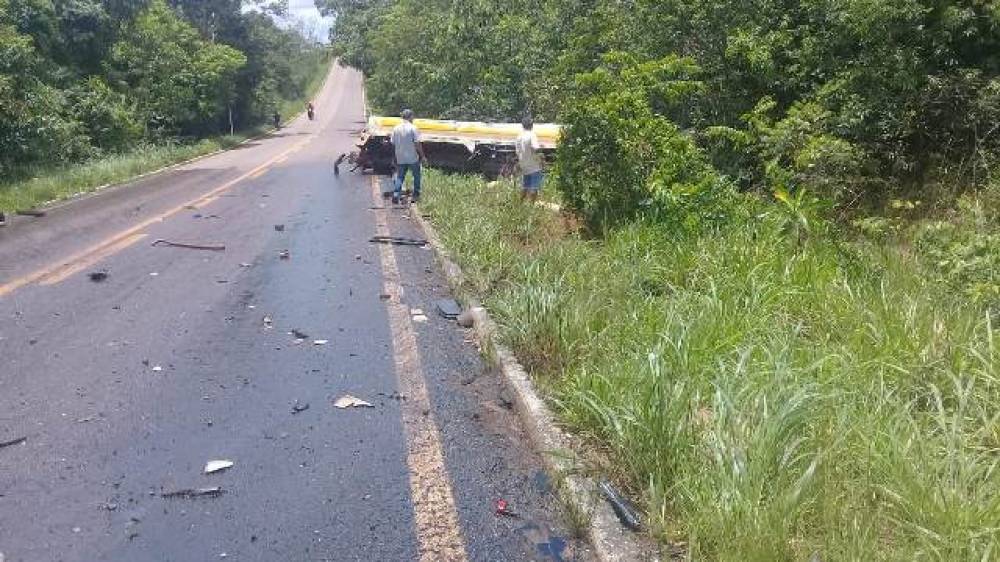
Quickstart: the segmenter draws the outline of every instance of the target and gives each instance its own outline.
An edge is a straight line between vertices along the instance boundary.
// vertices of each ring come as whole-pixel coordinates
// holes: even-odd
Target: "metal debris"
[[[21,437],[8,441],[4,442],[0,442],[0,449],[20,444],[26,442],[27,438],[25,435],[25,437]]]
[[[375,243],[410,246],[424,246],[428,244],[427,239],[420,239],[403,237],[387,236],[378,235],[371,238],[368,242]]]
[[[209,497],[217,497],[225,493],[221,487],[206,487],[208,488],[189,489],[185,489],[169,492],[162,493],[160,497],[167,498],[186,498]]]
[[[150,246],[165,246],[198,250],[217,251],[223,251],[226,249],[225,245],[217,244],[206,244],[208,245],[183,243],[162,239],[156,239]]]
[[[597,485],[602,494],[611,505],[623,526],[632,531],[638,531],[642,529],[642,520],[640,514],[622,494],[616,490],[610,482],[603,478]]]

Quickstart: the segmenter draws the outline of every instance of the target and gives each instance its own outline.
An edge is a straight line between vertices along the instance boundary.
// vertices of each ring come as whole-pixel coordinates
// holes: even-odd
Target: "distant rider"
[[[307,103],[307,112],[309,120],[314,120],[315,114],[315,107],[314,105],[311,101]]]

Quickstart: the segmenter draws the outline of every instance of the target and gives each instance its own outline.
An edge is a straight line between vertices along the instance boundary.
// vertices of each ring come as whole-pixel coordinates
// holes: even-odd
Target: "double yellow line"
[[[152,225],[188,208],[203,206],[215,200],[224,192],[240,182],[258,177],[271,166],[287,159],[289,155],[308,143],[310,139],[305,139],[252,170],[190,201],[167,210],[143,221],[55,264],[51,264],[29,274],[0,285],[0,298],[5,296],[27,285],[37,282],[42,285],[54,285],[83,270],[121,251],[147,236],[141,231]]]

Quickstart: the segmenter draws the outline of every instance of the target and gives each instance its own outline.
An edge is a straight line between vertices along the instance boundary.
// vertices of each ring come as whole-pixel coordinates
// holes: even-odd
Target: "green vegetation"
[[[0,209],[35,204],[112,181],[216,149],[231,141],[220,137],[234,131],[245,133],[268,121],[275,110],[298,109],[323,75],[329,57],[327,49],[312,43],[296,31],[278,28],[271,16],[284,13],[288,2],[153,0],[130,2],[104,2],[97,0],[0,0],[0,177]]]
[[[563,215],[517,203],[511,184],[500,190],[474,178],[430,175],[426,201],[435,222],[470,277],[468,289],[482,296],[501,324],[503,335],[546,392],[564,422],[587,439],[611,472],[648,508],[654,535],[666,542],[684,542],[691,558],[699,560],[871,560],[993,560],[1000,551],[1000,386],[994,328],[1000,320],[1000,40],[1000,12],[994,3],[957,0],[761,1],[701,0],[446,2],[439,0],[318,0],[336,18],[334,47],[346,61],[366,71],[372,106],[387,113],[407,106],[428,117],[517,120],[524,112],[565,125],[549,186],[567,207]]]
[[[590,441],[608,459],[602,468],[628,483],[646,507],[658,539],[685,542],[693,560],[805,560],[817,551],[823,560],[991,560],[1000,542],[1000,478],[996,470],[1000,440],[1000,386],[995,318],[971,301],[950,297],[915,257],[908,257],[863,240],[844,241],[819,222],[802,238],[788,234],[800,221],[796,215],[751,195],[734,195],[725,202],[727,221],[707,230],[665,228],[658,222],[638,222],[615,230],[599,241],[585,237],[569,217],[517,203],[513,182],[489,187],[480,179],[434,174],[429,179],[425,206],[448,247],[454,251],[468,277],[468,289],[482,296],[500,325],[503,336],[551,398],[563,422]]]

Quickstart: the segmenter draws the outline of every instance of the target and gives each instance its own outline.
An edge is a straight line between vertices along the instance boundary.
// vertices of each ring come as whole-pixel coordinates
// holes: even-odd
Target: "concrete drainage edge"
[[[558,489],[562,499],[576,515],[588,519],[587,535],[600,562],[652,561],[661,559],[658,547],[646,536],[628,531],[621,524],[610,506],[598,492],[595,480],[579,473],[573,459],[572,441],[555,423],[553,414],[537,392],[531,378],[512,352],[500,342],[496,326],[484,308],[473,298],[467,298],[465,304],[474,314],[474,331],[479,344],[501,373],[503,382],[515,397],[516,408],[526,428],[534,448],[540,455],[554,481],[560,483]],[[444,247],[432,225],[422,217],[417,207],[413,205],[411,213],[434,250],[436,258],[457,298],[465,278],[461,268],[452,260],[450,252]]]

